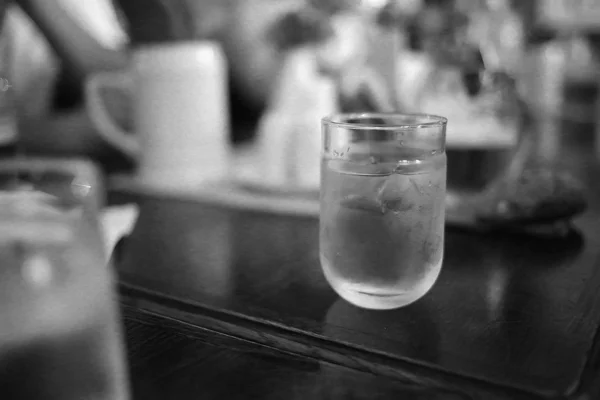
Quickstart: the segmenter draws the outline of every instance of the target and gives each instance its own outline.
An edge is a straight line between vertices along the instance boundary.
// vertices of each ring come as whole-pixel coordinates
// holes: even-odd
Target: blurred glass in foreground
[[[28,161],[5,163],[0,166],[0,316],[0,385],[5,399],[57,399],[66,400],[95,399],[126,400],[128,396],[120,327],[113,295],[113,279],[111,269],[106,264],[102,242],[96,219],[97,205],[91,197],[97,190],[93,183],[74,172],[52,167],[28,167]]]

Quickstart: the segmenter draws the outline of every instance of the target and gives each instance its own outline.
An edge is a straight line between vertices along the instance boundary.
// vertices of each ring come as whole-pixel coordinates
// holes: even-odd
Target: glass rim
[[[445,127],[448,121],[446,117],[424,113],[371,112],[365,112],[361,113],[337,113],[326,116],[321,119],[322,124],[326,126],[333,126],[341,128],[350,129],[388,130],[409,129],[415,129],[436,127]],[[396,117],[414,117],[424,119],[414,123],[394,123],[385,125],[372,123],[348,122],[346,121],[352,118],[393,118]]]

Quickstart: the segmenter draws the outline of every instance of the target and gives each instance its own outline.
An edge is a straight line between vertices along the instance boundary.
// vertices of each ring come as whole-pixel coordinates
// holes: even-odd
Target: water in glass
[[[326,278],[335,290],[349,302],[362,307],[377,309],[386,309],[404,306],[422,297],[433,285],[439,274],[443,257],[444,229],[444,200],[446,180],[446,154],[442,151],[427,151],[403,147],[388,143],[369,143],[368,152],[359,152],[352,154],[352,147],[348,147],[349,154],[341,158],[324,156],[322,164],[321,215],[320,227],[321,261]]]

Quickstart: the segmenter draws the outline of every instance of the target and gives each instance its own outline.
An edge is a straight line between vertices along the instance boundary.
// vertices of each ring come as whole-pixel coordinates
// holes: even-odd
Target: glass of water
[[[434,284],[439,274],[443,258],[446,179],[445,133],[447,121],[444,117],[421,114],[387,114],[365,113],[336,115],[322,119],[323,137],[320,208],[320,259],[326,279],[340,296],[357,306],[374,309],[390,309],[405,306],[424,296]]]

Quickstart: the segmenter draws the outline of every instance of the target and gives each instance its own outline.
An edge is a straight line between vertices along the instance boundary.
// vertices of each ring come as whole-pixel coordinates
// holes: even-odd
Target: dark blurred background
[[[269,37],[270,30],[283,15],[299,8],[309,6],[326,15],[335,15],[351,9],[369,8],[379,13],[383,25],[388,24],[408,38],[406,46],[411,51],[439,51],[427,47],[434,39],[448,37],[461,23],[461,14],[482,5],[496,10],[499,17],[507,7],[523,29],[522,47],[524,72],[520,79],[533,82],[531,92],[541,91],[548,98],[550,90],[543,85],[560,85],[559,95],[555,89],[550,96],[577,99],[565,102],[573,118],[591,124],[595,124],[598,81],[597,70],[600,36],[599,1],[495,0],[220,0],[66,0],[2,0],[0,4],[4,25],[3,35],[11,37],[13,75],[22,115],[33,117],[55,113],[66,115],[82,109],[83,102],[82,85],[86,77],[99,70],[125,68],[129,50],[142,45],[197,39],[214,39],[222,44],[228,59],[232,121],[234,127],[232,139],[236,142],[252,139],[252,130],[266,105],[283,58],[281,51]],[[548,57],[560,58],[561,70],[553,69]]]

